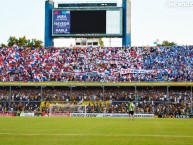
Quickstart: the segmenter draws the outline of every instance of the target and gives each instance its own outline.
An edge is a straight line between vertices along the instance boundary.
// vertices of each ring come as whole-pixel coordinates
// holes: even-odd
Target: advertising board
[[[12,112],[0,112],[0,116],[14,116],[16,115]]]

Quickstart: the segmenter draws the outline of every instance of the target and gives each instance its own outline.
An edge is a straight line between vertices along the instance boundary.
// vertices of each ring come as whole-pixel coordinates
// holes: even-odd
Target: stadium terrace
[[[124,47],[120,48],[116,47],[94,47],[80,48],[76,47],[72,48],[56,48],[52,47],[46,48],[27,48],[15,46],[14,47],[0,48],[0,81],[3,82],[69,82],[73,81],[76,82],[193,82],[193,47],[191,46],[156,47],[152,47],[148,48],[144,47]]]

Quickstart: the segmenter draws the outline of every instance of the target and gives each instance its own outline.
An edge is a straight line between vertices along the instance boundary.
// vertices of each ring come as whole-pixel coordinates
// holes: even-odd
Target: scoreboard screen
[[[115,8],[111,9],[54,9],[52,14],[52,36],[55,37],[78,37],[82,36],[83,37],[121,37],[122,35],[122,9],[120,8]]]
[[[104,11],[72,11],[70,15],[71,15],[71,19],[70,24],[71,22],[71,28],[70,32],[73,34],[77,34],[92,33],[90,34],[94,33],[105,34],[106,32],[106,11],[102,10]]]

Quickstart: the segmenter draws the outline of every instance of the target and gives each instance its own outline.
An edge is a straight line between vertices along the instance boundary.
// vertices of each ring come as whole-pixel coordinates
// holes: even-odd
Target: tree
[[[7,46],[3,43],[1,43],[1,47],[3,47],[3,48]]]
[[[25,36],[21,37],[19,37],[18,41],[18,45],[19,47],[23,46],[27,46],[27,42],[28,42]]]
[[[161,45],[162,46],[174,46],[178,44],[172,41],[172,42],[167,41],[163,41]]]
[[[104,43],[102,39],[103,38],[99,38],[99,45],[102,47],[104,47]]]
[[[43,42],[41,40],[33,39],[32,40],[33,47],[38,47],[42,46]]]
[[[18,43],[18,39],[16,37],[12,36],[10,36],[8,40],[8,44],[6,44],[10,47],[11,47],[16,43]]]
[[[11,47],[16,43],[20,48],[21,46],[28,47],[41,47],[43,43],[41,40],[35,39],[31,39],[31,40],[26,38],[26,36],[21,37],[17,38],[13,36],[10,36],[8,40],[8,46]]]

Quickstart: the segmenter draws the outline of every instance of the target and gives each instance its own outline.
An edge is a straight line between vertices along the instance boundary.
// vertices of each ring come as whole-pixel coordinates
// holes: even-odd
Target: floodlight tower
[[[125,46],[130,46],[131,44],[131,0],[124,0],[122,1],[123,13],[123,34],[122,45]]]

